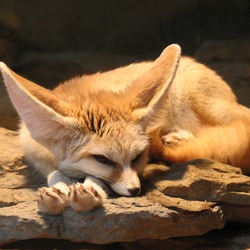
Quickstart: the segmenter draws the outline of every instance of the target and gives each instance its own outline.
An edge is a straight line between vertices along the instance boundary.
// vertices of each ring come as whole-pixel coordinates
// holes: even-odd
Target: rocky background
[[[18,73],[48,88],[52,88],[58,83],[76,75],[107,70],[137,61],[155,59],[168,44],[180,43],[184,54],[192,56],[216,70],[232,87],[241,103],[250,107],[250,2],[246,0],[180,0],[176,1],[154,0],[133,1],[129,0],[111,0],[107,1],[93,0],[10,0],[0,0],[0,60],[5,62]],[[0,140],[0,246],[17,240],[16,245],[5,246],[16,248],[27,248],[27,246],[56,246],[56,248],[79,248],[84,247],[65,240],[104,244],[123,241],[137,241],[132,244],[108,245],[107,249],[144,249],[153,247],[175,249],[217,247],[228,249],[232,246],[236,248],[250,247],[250,230],[248,226],[242,226],[243,221],[249,223],[249,178],[241,175],[235,169],[214,163],[200,161],[182,166],[183,172],[178,172],[175,167],[170,174],[165,166],[153,166],[168,175],[168,181],[150,181],[158,188],[154,191],[146,189],[145,196],[135,199],[114,199],[107,203],[104,210],[109,211],[107,215],[101,210],[85,215],[77,215],[68,210],[63,217],[50,218],[40,215],[37,211],[35,200],[35,191],[41,184],[35,177],[27,178],[31,173],[24,163],[15,132],[2,129]],[[17,129],[18,118],[9,100],[2,82],[0,81],[0,128]],[[91,238],[91,224],[96,215],[104,223],[99,234]],[[165,241],[144,240],[153,238],[159,239],[186,236]],[[224,230],[215,231],[204,236],[185,237],[204,234],[209,231],[220,228]],[[176,174],[187,173],[178,177],[179,182],[171,181]],[[89,236],[78,235],[80,231],[89,232]],[[60,243],[43,238],[60,239]],[[99,249],[99,246],[87,245],[92,249]],[[101,224],[98,220],[94,219],[95,226]],[[240,224],[231,226],[231,220]],[[77,226],[79,220],[86,221]],[[126,235],[131,229],[133,233]],[[183,181],[186,185],[179,186]],[[28,179],[34,180],[31,184]]]

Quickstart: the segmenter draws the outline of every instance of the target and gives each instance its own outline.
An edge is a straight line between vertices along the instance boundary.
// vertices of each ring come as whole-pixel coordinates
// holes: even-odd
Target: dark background
[[[180,0],[176,1],[164,0],[64,0],[0,0],[0,59],[6,63],[18,73],[44,86],[51,88],[60,82],[76,75],[107,70],[137,61],[154,59],[168,44],[177,43],[181,45],[183,53],[194,57],[218,71],[230,84],[236,93],[241,103],[250,106],[250,42],[250,0]],[[5,121],[3,126],[12,127],[12,120],[8,120],[9,114],[15,115],[8,101],[3,86],[0,86],[0,113]]]

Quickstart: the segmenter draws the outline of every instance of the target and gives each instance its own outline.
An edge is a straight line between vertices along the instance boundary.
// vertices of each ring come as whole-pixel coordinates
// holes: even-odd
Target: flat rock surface
[[[99,244],[106,244],[118,242],[132,242],[137,241],[137,246],[146,244],[146,240],[160,240],[179,237],[203,235],[214,229],[222,229],[227,221],[245,222],[250,223],[250,198],[249,194],[250,178],[241,174],[239,169],[208,160],[202,159],[174,165],[170,168],[161,164],[153,164],[149,165],[143,176],[143,193],[141,197],[131,198],[118,197],[107,200],[103,207],[89,212],[77,213],[70,208],[66,210],[62,216],[48,216],[40,213],[37,208],[36,193],[37,188],[45,185],[45,180],[25,165],[16,132],[0,128],[0,246],[22,240],[39,239],[54,239],[69,240],[73,242],[83,242]]]

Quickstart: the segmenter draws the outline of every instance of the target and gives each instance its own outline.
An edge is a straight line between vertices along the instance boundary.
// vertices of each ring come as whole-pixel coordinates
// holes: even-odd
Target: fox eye
[[[115,163],[106,157],[102,155],[93,155],[93,158],[100,163],[112,166],[116,165],[115,164]]]
[[[138,162],[141,157],[141,153],[139,153],[132,161],[133,164],[136,164],[137,162],[137,160]]]

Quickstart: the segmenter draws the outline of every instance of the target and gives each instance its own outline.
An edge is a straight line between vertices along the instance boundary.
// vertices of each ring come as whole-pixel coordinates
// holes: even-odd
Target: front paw
[[[86,186],[82,184],[78,183],[70,186],[70,195],[69,193],[70,204],[74,210],[79,211],[88,211],[100,206],[103,204],[103,199],[101,195],[91,186]]]
[[[40,210],[41,211],[47,214],[52,215],[60,215],[68,205],[69,201],[68,194],[67,190],[63,189],[60,189],[56,187],[52,187],[46,188],[48,187],[43,187],[38,190],[38,206]]]

